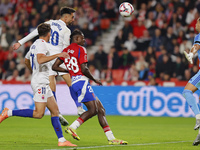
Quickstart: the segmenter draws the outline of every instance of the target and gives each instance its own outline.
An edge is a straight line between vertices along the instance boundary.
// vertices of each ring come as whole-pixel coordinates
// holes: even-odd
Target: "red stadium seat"
[[[112,77],[113,81],[122,81],[124,76],[124,70],[120,69],[113,69],[112,72]]]
[[[142,55],[143,55],[143,52],[141,51],[132,51],[131,54],[132,56],[138,58]]]
[[[106,18],[102,19],[101,18],[100,27],[101,29],[106,30],[110,27],[110,20]]]

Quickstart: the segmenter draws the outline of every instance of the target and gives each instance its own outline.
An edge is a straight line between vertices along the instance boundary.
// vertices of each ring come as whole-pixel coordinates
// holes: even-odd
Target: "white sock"
[[[200,119],[200,114],[198,114],[194,117],[196,117],[196,119]]]
[[[116,138],[114,136],[112,132],[113,131],[108,131],[106,132],[105,133],[105,134],[108,140],[112,140]]]
[[[63,137],[62,137],[58,139],[58,142],[65,142],[67,140]]]
[[[12,110],[9,109],[7,114],[8,114],[9,117],[12,116]]]
[[[79,121],[75,120],[70,126],[72,128],[76,130],[81,124],[80,125]]]

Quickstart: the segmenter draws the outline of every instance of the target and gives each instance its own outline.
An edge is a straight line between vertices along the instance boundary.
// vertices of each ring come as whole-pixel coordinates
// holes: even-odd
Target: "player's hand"
[[[63,53],[59,53],[58,56],[59,57],[68,58],[69,56],[67,52],[61,52]]]
[[[184,50],[184,54],[187,60],[192,64],[193,64],[193,59],[192,59],[194,54],[190,52],[189,54],[185,51]]]
[[[102,82],[99,80],[95,79],[95,83],[100,84],[98,85],[102,85]]]
[[[17,50],[21,45],[19,42],[17,44],[16,42],[13,46],[13,50]]]

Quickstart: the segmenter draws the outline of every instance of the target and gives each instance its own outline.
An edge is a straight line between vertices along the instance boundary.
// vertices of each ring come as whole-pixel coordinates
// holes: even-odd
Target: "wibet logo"
[[[137,92],[131,91],[121,91],[117,96],[117,108],[120,114],[125,115],[130,115],[137,116],[135,115],[146,116],[167,116],[176,117],[180,116],[187,117],[194,116],[193,112],[192,111],[189,107],[186,101],[182,95],[182,93],[176,92],[170,92],[170,94],[165,94],[161,92],[158,92],[156,88],[154,87],[143,87],[138,91]],[[199,98],[197,94],[194,94],[196,100],[200,99]]]

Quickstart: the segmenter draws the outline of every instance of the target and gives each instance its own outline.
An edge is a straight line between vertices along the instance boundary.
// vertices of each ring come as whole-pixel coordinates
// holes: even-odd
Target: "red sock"
[[[80,124],[80,125],[84,123],[84,120],[83,119],[79,117],[77,120]]]
[[[111,131],[110,127],[109,126],[109,125],[103,127],[104,132]]]

